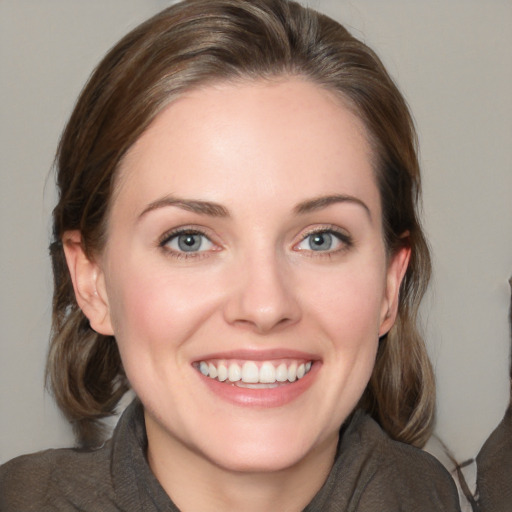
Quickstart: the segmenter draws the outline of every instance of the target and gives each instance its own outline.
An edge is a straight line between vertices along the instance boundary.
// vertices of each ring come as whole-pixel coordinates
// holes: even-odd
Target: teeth
[[[312,361],[304,362],[291,361],[289,364],[282,362],[276,366],[270,361],[263,361],[259,367],[255,361],[247,361],[242,364],[235,362],[230,362],[220,361],[216,363],[212,362],[200,361],[198,367],[200,373],[213,379],[216,379],[221,382],[228,381],[232,383],[247,384],[243,387],[258,387],[259,384],[272,384],[288,382],[294,382],[304,377],[311,369],[312,365]]]
[[[228,370],[225,364],[221,363],[218,367],[217,369],[218,375],[218,380],[221,382],[223,382],[227,380],[228,376]]]
[[[297,376],[297,367],[296,363],[292,363],[288,369],[288,379],[290,382],[294,382],[296,380]]]
[[[199,366],[199,369],[202,374],[206,376],[210,375],[209,374],[208,368],[208,364],[204,362],[201,362]]]
[[[240,366],[236,363],[232,363],[229,367],[228,372],[228,378],[230,382],[236,382],[240,380],[241,380],[241,370]]]
[[[284,382],[288,380],[288,371],[287,367],[285,363],[281,363],[278,367],[276,371],[276,380],[279,382]]]
[[[209,375],[211,378],[215,378],[218,376],[218,372],[216,367],[211,363],[208,364],[208,369]]]
[[[257,365],[253,362],[245,362],[242,368],[242,373],[241,380],[245,383],[259,383],[259,371]]]
[[[259,371],[259,382],[264,383],[274,383],[276,380],[276,370],[273,365],[269,362],[264,362],[262,366]]]

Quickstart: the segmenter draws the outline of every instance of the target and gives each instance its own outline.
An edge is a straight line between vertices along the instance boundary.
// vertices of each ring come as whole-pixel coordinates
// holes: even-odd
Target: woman
[[[59,201],[54,211],[54,240],[51,247],[55,280],[53,331],[47,371],[58,404],[72,422],[85,451],[59,450],[16,459],[0,469],[1,510],[226,510],[458,510],[456,491],[448,475],[432,458],[413,447],[423,445],[431,430],[434,402],[432,369],[416,327],[417,308],[430,276],[429,254],[416,212],[420,183],[413,124],[404,101],[375,54],[331,19],[293,3],[279,0],[190,0],[169,8],[131,32],[104,58],[83,92],[62,137],[57,158]],[[130,387],[138,397],[122,416],[111,441],[103,445],[98,420],[113,413],[119,400]]]

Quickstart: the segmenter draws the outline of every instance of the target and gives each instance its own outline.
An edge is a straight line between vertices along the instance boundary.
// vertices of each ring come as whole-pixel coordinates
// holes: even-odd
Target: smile
[[[248,387],[266,385],[265,387],[274,387],[284,383],[291,383],[301,379],[311,370],[312,365],[311,361],[298,360],[264,361],[231,361],[219,360],[217,361],[200,361],[196,366],[200,373],[205,376],[220,382],[231,383],[241,387]]]

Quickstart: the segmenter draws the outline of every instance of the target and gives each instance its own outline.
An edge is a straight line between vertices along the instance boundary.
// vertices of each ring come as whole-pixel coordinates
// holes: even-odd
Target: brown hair
[[[47,375],[58,405],[72,422],[82,444],[95,444],[99,419],[112,413],[128,385],[114,338],[94,333],[76,302],[61,243],[65,230],[81,230],[83,248],[90,257],[102,250],[105,240],[105,227],[117,169],[123,156],[163,108],[185,90],[219,80],[261,79],[290,75],[301,76],[342,96],[364,123],[374,151],[376,175],[382,201],[384,237],[389,253],[404,245],[411,247],[411,261],[401,288],[398,317],[393,329],[381,340],[373,375],[360,403],[394,439],[421,446],[431,432],[435,399],[432,368],[416,326],[418,307],[430,277],[429,251],[418,219],[417,208],[420,192],[420,179],[414,127],[405,101],[373,51],[349,34],[341,25],[327,17],[289,0],[186,0],[163,11],[128,34],[110,51],[94,72],[82,93],[62,136],[56,160],[59,201],[54,210],[53,241],[51,248],[54,272],[53,321]]]

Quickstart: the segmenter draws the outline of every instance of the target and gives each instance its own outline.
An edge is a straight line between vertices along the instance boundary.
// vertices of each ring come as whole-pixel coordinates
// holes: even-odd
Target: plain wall
[[[425,225],[433,248],[435,271],[432,287],[422,309],[428,346],[435,366],[438,383],[438,418],[436,432],[461,460],[474,456],[503,414],[508,398],[509,340],[507,318],[509,292],[507,280],[512,273],[512,5],[509,0],[433,0],[426,2],[406,0],[316,0],[308,3],[339,20],[378,52],[409,102],[418,127],[423,168]],[[0,191],[2,248],[0,252],[1,291],[0,380],[0,463],[19,454],[50,447],[70,446],[73,442],[71,432],[43,388],[44,363],[48,342],[51,295],[51,272],[47,250],[51,211],[54,201],[53,176],[49,175],[60,132],[89,73],[111,45],[138,23],[170,3],[162,0],[0,0]]]

